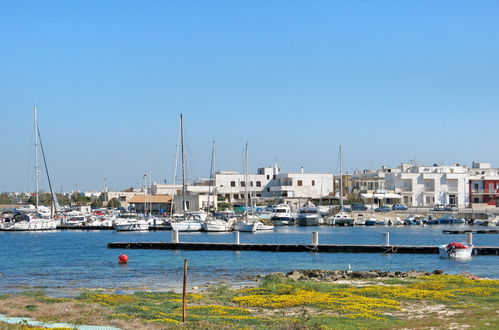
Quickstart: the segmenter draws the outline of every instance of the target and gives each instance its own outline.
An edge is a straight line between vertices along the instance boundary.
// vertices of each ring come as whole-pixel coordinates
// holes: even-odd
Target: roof
[[[402,196],[398,194],[392,193],[370,193],[364,193],[360,195],[364,198],[375,198],[382,199],[386,198],[397,199],[402,199]]]
[[[170,195],[150,195],[146,196],[142,195],[135,195],[127,202],[131,204],[148,203],[160,203],[158,204],[164,203],[168,203],[172,201],[172,196]]]

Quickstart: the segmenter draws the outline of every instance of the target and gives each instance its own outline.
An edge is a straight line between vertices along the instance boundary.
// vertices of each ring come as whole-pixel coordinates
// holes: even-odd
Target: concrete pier
[[[201,250],[232,251],[255,251],[278,252],[316,252],[339,253],[391,253],[414,254],[438,254],[439,250],[437,246],[382,245],[316,245],[284,244],[255,244],[243,243],[239,244],[231,243],[180,243],[158,242],[115,242],[108,243],[107,247],[114,249],[151,249],[174,250]],[[474,254],[479,255],[499,255],[499,247],[474,247]]]

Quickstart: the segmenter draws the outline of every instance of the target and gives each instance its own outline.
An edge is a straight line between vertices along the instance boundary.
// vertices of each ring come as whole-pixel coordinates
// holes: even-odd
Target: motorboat
[[[209,219],[202,223],[202,227],[204,231],[209,232],[226,232],[232,230],[234,226],[234,220],[231,219],[227,220],[212,218],[214,219]]]
[[[287,225],[294,224],[295,218],[291,212],[291,209],[289,205],[285,204],[281,204],[277,205],[272,208],[272,212],[271,221],[274,226],[285,226]]]
[[[354,219],[353,224],[355,226],[361,226],[365,225],[366,220],[363,216],[363,214],[359,214],[358,213],[357,218]]]
[[[80,227],[84,226],[87,222],[87,218],[84,216],[80,215],[78,216],[71,216],[61,221],[61,227]]]
[[[332,217],[332,220],[334,225],[345,226],[353,226],[354,224],[354,220],[352,216],[349,213],[341,211],[342,212],[339,212]]]
[[[437,219],[438,224],[466,224],[466,220],[462,218],[456,218],[452,215],[451,214],[447,214]]]
[[[365,220],[365,226],[374,226],[378,224],[378,220],[374,217],[369,217],[369,218]]]
[[[389,225],[399,226],[404,224],[404,222],[398,217],[397,216],[394,220],[390,220],[389,223]]]
[[[467,259],[471,258],[474,246],[455,242],[453,242],[449,244],[444,244],[439,246],[439,254],[441,258],[458,259]]]
[[[487,219],[475,219],[472,224],[474,225],[481,226],[488,226],[499,225],[499,217],[495,215],[491,214],[487,214]]]
[[[314,207],[302,207],[304,208],[300,208],[298,213],[297,220],[299,226],[317,226],[321,224],[322,222],[322,217],[318,208]]]
[[[145,231],[149,230],[149,223],[146,221],[148,220],[140,219],[129,218],[124,221],[119,221],[115,223],[114,227],[116,231]]]
[[[383,218],[385,219],[377,220],[377,225],[384,226],[388,226],[389,224],[390,219],[389,221],[388,218]]]
[[[45,218],[36,213],[15,213],[10,219],[4,218],[0,229],[4,231],[33,231],[52,230],[56,229],[60,222],[59,220],[51,218]]]

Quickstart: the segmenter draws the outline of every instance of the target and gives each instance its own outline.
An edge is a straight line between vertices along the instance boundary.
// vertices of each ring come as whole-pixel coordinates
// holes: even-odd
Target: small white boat
[[[85,225],[87,221],[86,217],[84,216],[72,216],[62,220],[61,225],[61,226],[66,227],[81,227]]]
[[[352,226],[354,225],[354,219],[346,212],[339,212],[333,216],[332,219],[332,224],[336,225],[345,226],[343,225]]]
[[[259,231],[263,231],[274,230],[274,225],[267,225],[259,221],[256,224],[256,230]]]
[[[125,221],[117,222],[115,223],[114,227],[116,231],[147,231],[149,228],[149,224],[146,220],[132,219],[126,219]]]
[[[209,232],[226,232],[232,230],[233,225],[233,221],[231,220],[225,221],[227,220],[217,219],[209,219],[202,223],[202,227],[204,231]]]
[[[366,222],[366,220],[363,216],[362,214],[358,214],[357,218],[354,219],[353,225],[356,226],[364,226]]]
[[[181,231],[185,232],[200,231],[204,228],[203,227],[204,220],[196,219],[186,219],[186,220],[175,222],[171,222],[172,231],[173,230]]]
[[[467,259],[471,258],[473,250],[473,245],[467,245],[459,243],[453,242],[453,243],[441,245],[439,247],[439,254],[441,258],[460,259]]]

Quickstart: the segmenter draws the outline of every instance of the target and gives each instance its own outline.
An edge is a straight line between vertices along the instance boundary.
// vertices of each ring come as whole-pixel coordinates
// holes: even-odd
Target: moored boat
[[[439,246],[439,254],[441,258],[460,259],[466,259],[471,258],[473,250],[473,245],[468,245],[460,243],[453,242],[449,244],[444,244]]]

